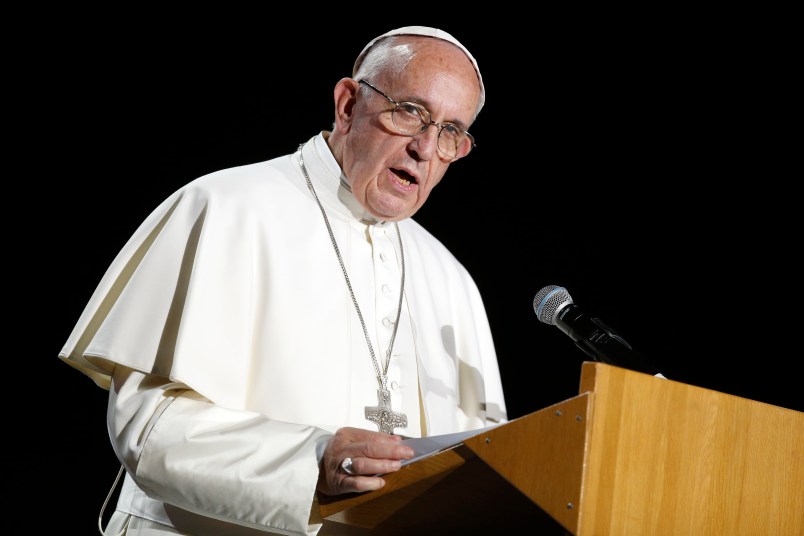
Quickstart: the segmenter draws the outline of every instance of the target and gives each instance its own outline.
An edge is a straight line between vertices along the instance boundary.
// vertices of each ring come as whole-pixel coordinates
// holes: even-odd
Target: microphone
[[[597,317],[585,312],[574,303],[568,291],[563,287],[556,285],[548,285],[539,290],[533,301],[534,310],[539,320],[547,324],[554,325],[575,341],[576,346],[595,361],[657,376],[661,376],[658,370],[648,363],[645,358],[633,349],[629,343]]]

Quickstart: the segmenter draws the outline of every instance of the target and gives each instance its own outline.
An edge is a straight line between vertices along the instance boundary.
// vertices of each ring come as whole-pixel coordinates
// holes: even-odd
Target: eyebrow
[[[431,109],[431,105],[426,101],[417,96],[412,96],[399,99],[394,99],[398,102],[412,102],[420,105],[427,109],[428,112],[432,115]],[[457,126],[464,131],[468,131],[468,127],[463,121],[457,120],[452,120],[448,119],[444,121],[440,121],[440,123],[449,123]]]

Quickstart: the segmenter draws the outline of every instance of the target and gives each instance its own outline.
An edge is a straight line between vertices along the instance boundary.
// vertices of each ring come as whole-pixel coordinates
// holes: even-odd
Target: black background
[[[783,307],[790,304],[788,279],[797,263],[794,214],[784,208],[791,199],[791,174],[776,167],[787,147],[774,143],[766,118],[784,107],[783,80],[756,51],[753,36],[729,30],[722,20],[647,15],[636,25],[610,12],[607,17],[544,14],[518,23],[516,14],[464,25],[451,18],[413,18],[390,24],[387,16],[364,26],[341,19],[269,21],[202,29],[106,26],[104,30],[65,32],[48,48],[45,60],[29,67],[41,83],[30,87],[42,116],[31,118],[23,135],[36,148],[22,173],[34,176],[26,212],[33,234],[23,276],[36,276],[35,325],[33,371],[38,408],[22,417],[34,426],[30,449],[37,457],[38,482],[48,482],[47,501],[74,526],[91,529],[118,467],[105,430],[105,392],[56,357],[109,263],[142,220],[172,191],[204,173],[284,155],[333,122],[332,89],[339,78],[350,75],[355,56],[370,39],[396,26],[425,23],[450,31],[474,53],[486,82],[487,103],[472,129],[479,146],[468,158],[455,164],[415,218],[443,241],[474,276],[485,301],[494,334],[510,418],[518,417],[576,395],[583,355],[559,329],[539,322],[532,308],[533,297],[545,284],[565,285],[576,303],[599,316],[672,379],[801,411],[802,400],[795,376],[795,329],[785,327]]]

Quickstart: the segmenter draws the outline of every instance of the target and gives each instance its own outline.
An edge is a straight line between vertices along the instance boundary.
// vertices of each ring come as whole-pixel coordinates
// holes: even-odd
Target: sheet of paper
[[[405,439],[401,442],[413,448],[415,453],[414,457],[408,460],[402,460],[402,466],[406,465],[448,449],[453,448],[461,444],[464,439],[478,435],[497,427],[499,424],[484,428],[461,432],[418,438],[411,438]]]

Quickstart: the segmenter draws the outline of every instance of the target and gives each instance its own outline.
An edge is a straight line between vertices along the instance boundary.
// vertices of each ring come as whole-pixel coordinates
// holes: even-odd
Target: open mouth
[[[399,181],[403,186],[409,186],[412,184],[417,184],[417,180],[414,176],[403,170],[399,169],[391,169]]]

